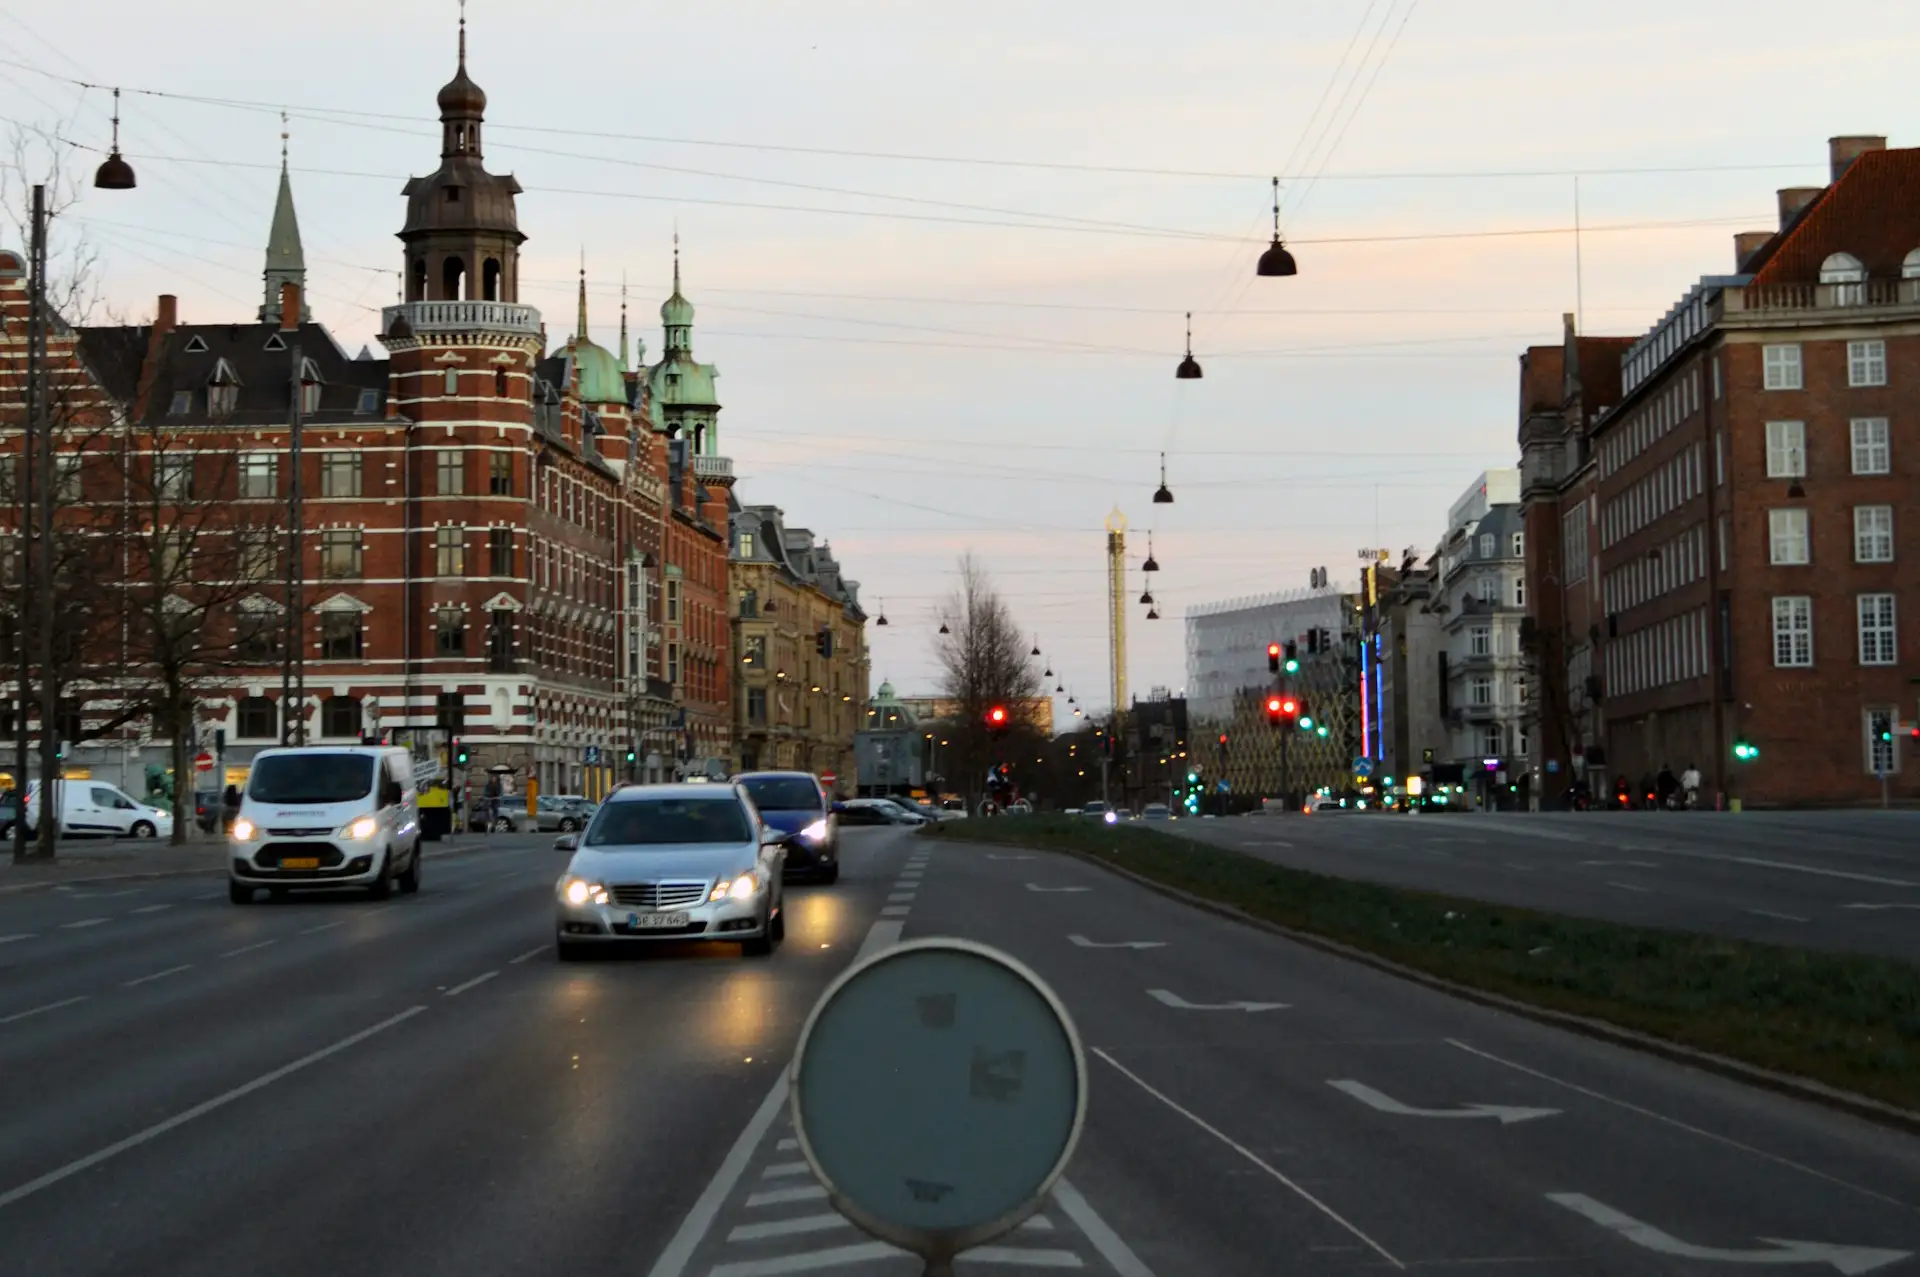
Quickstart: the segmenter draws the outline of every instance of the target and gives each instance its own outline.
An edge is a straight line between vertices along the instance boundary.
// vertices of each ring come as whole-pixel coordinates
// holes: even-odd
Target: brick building
[[[1598,589],[1599,674],[1607,764],[1614,775],[1639,780],[1662,767],[1699,766],[1709,795],[1757,805],[1866,803],[1881,797],[1920,798],[1920,780],[1896,727],[1917,713],[1913,616],[1898,622],[1920,594],[1920,536],[1913,497],[1920,470],[1920,422],[1910,394],[1920,372],[1920,149],[1888,150],[1882,137],[1833,138],[1829,185],[1779,191],[1779,227],[1735,236],[1734,274],[1705,276],[1622,357],[1620,396],[1588,425],[1585,448],[1592,461],[1587,571]],[[1736,761],[1733,746],[1744,741],[1760,750],[1753,762]]]
[[[324,328],[307,320],[298,227],[284,167],[264,271],[266,296],[256,323],[183,324],[173,297],[162,297],[152,324],[57,333],[52,353],[129,421],[185,441],[210,481],[199,496],[229,503],[235,523],[285,535],[293,483],[291,416],[299,383],[301,521],[299,642],[307,699],[296,725],[285,720],[280,651],[257,650],[258,664],[227,669],[202,697],[203,740],[223,729],[235,767],[286,734],[317,742],[387,734],[428,754],[454,723],[474,769],[504,766],[554,792],[604,793],[633,749],[636,775],[724,774],[730,763],[731,642],[727,622],[727,515],[732,464],[717,452],[711,372],[691,362],[692,308],[677,287],[662,310],[668,355],[646,373],[627,368],[624,308],[618,357],[590,340],[583,269],[574,336],[550,353],[539,311],[518,301],[517,181],[484,168],[484,94],[467,74],[463,28],[457,74],[438,94],[443,146],[438,169],[405,185],[404,301],[382,311],[381,339],[389,358],[349,357]],[[145,728],[133,727],[75,751],[72,763],[105,766],[142,756]],[[234,611],[283,615],[293,593],[274,571]],[[0,268],[0,317],[12,332],[26,310],[19,272]],[[684,393],[684,380],[704,371],[704,392]]]

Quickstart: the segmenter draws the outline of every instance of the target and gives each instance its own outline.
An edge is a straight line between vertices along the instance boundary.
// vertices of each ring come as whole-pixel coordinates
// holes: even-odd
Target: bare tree
[[[994,738],[985,720],[989,709],[1003,705],[1010,715],[1009,730],[1032,733],[1031,707],[1044,690],[1040,674],[1004,600],[997,594],[983,565],[970,554],[960,559],[958,584],[942,609],[942,622],[948,632],[939,637],[936,652],[941,668],[941,692],[955,707],[957,721],[953,724],[950,775],[956,766],[970,804],[983,789],[985,768],[995,761]]]

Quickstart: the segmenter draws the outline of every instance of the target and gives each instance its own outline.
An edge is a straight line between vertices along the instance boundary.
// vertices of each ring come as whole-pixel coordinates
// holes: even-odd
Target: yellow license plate
[[[307,870],[316,869],[321,865],[318,857],[301,857],[299,858],[285,858],[280,863],[281,869],[298,870]]]

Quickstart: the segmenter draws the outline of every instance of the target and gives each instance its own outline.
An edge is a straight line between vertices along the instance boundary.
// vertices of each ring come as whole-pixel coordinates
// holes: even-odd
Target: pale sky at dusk
[[[1580,178],[1585,328],[1638,335],[1702,274],[1731,271],[1733,233],[1775,225],[1775,188],[1824,183],[1828,135],[1877,132],[1907,146],[1920,7],[1862,0],[1550,4],[1532,0],[1009,4],[730,0],[677,5],[471,2],[469,71],[488,94],[487,166],[521,180],[522,300],[541,307],[554,345],[571,333],[579,255],[586,252],[595,340],[615,344],[621,275],[628,277],[633,331],[654,352],[677,222],[699,356],[721,368],[721,445],[742,475],[737,493],[827,537],[886,629],[871,629],[874,683],[931,689],[933,612],[961,552],[975,550],[1084,706],[1107,702],[1102,520],[1116,504],[1156,544],[1160,621],[1130,604],[1131,685],[1183,684],[1183,612],[1196,603],[1302,586],[1315,565],[1351,581],[1359,546],[1431,548],[1452,499],[1484,468],[1514,464],[1516,357],[1525,345],[1554,342],[1577,293],[1572,235],[1458,236],[1570,227]],[[455,0],[351,0],[294,8],[219,0],[76,0],[27,8],[0,0],[13,39],[0,58],[0,117],[104,148],[111,100],[68,79],[290,109],[292,169],[315,313],[351,352],[374,339],[380,306],[394,300],[404,179],[438,164],[434,93],[454,70]],[[121,131],[139,189],[84,193],[53,248],[83,230],[99,252],[108,305],[132,321],[173,291],[188,322],[252,319],[279,161],[277,112],[128,92]],[[1284,229],[1301,275],[1255,280],[1275,172],[1283,176]],[[821,150],[1185,172],[1134,174],[817,153]],[[1205,380],[1175,382],[1186,309]],[[1163,448],[1176,505],[1149,505]]]

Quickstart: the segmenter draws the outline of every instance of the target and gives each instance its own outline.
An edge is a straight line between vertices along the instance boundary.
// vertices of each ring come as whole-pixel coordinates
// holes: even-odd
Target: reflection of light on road
[[[789,941],[808,943],[840,939],[849,923],[850,907],[844,895],[831,888],[816,890],[796,890],[789,888],[785,898]]]
[[[772,1015],[778,994],[772,974],[763,965],[729,974],[717,993],[707,1001],[698,1040],[728,1053],[744,1052],[749,1055],[763,1043],[774,1027]]]

